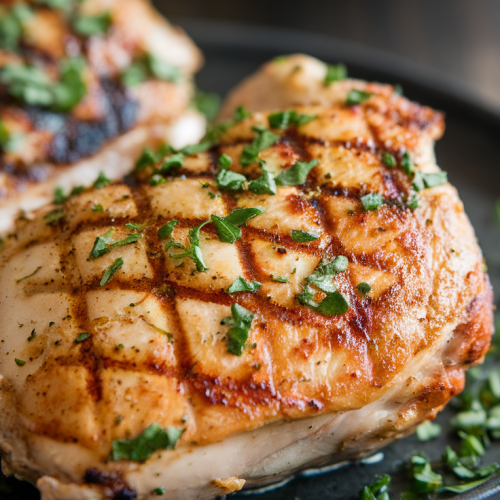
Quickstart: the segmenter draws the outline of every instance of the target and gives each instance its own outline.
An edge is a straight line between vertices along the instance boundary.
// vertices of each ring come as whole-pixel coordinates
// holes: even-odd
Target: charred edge
[[[124,480],[120,472],[104,472],[100,471],[96,468],[90,468],[92,469],[87,469],[84,475],[84,484],[93,484],[103,486],[111,490],[113,500],[133,500],[137,498],[137,494]]]

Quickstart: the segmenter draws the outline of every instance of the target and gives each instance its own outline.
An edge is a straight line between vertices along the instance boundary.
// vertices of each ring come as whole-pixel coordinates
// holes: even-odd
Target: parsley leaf
[[[123,266],[124,262],[122,258],[117,258],[110,267],[106,269],[104,274],[100,282],[101,287],[106,285],[112,279],[122,266]]]
[[[160,80],[169,81],[175,83],[179,82],[181,78],[181,74],[178,68],[174,66],[170,63],[152,54],[148,54],[148,60],[149,68],[153,76]]]
[[[370,98],[373,94],[374,93],[351,89],[348,94],[345,105],[349,107],[357,105],[362,103]]]
[[[320,236],[313,233],[301,230],[292,230],[291,234],[292,238],[295,242],[311,242],[317,240]]]
[[[431,493],[437,490],[441,486],[443,481],[441,475],[433,471],[430,463],[423,457],[416,455],[411,458],[413,473],[413,491],[420,494]]]
[[[21,367],[25,365],[26,363],[26,362],[17,358],[15,358],[15,363],[19,366]]]
[[[210,92],[204,92],[197,90],[194,97],[192,101],[192,106],[201,113],[205,116],[208,122],[215,120],[221,105],[221,98],[218,94]]]
[[[149,78],[155,78],[160,80],[169,81],[176,83],[180,81],[182,77],[181,73],[178,68],[152,54],[149,54],[135,59],[129,67],[122,72],[120,78],[124,86],[133,87],[138,85]]]
[[[129,440],[123,439],[113,440],[112,447],[111,460],[115,461],[124,460],[129,460],[139,462],[145,462],[156,450],[167,450],[174,449],[178,441],[186,429],[183,429],[171,426],[163,430],[157,423],[153,423],[135,438]]]
[[[16,280],[16,284],[17,284],[33,276],[39,272],[42,268],[40,265],[34,272],[28,275]]]
[[[237,191],[242,189],[244,182],[246,182],[246,177],[230,170],[225,169],[221,169],[218,173],[216,180],[220,189]]]
[[[249,117],[252,116],[252,112],[248,110],[242,106],[239,106],[236,110],[233,116],[233,121],[236,122],[240,122]]]
[[[116,247],[127,245],[136,242],[142,238],[142,235],[139,233],[135,233],[129,235],[122,240],[113,243],[111,246]]]
[[[401,161],[401,166],[407,175],[412,175],[414,172],[414,165],[413,161],[408,152],[405,152]]]
[[[97,189],[101,189],[109,185],[111,181],[107,178],[105,174],[101,170],[98,177],[93,184],[93,187]]]
[[[82,76],[84,65],[82,58],[72,58],[63,61],[61,64],[61,73],[59,82],[53,88],[53,97],[52,110],[59,112],[70,112],[81,100],[85,96],[87,92],[86,86]]]
[[[178,259],[187,257],[192,259],[195,262],[198,272],[203,272],[208,270],[203,260],[203,256],[199,245],[200,229],[212,221],[206,221],[200,225],[189,230],[189,236],[190,246],[186,247],[178,242],[170,241],[165,247],[165,251],[172,247],[184,250],[184,253],[170,254],[168,256],[174,259]]]
[[[76,17],[73,22],[73,29],[80,35],[87,37],[101,35],[105,35],[112,23],[112,19],[109,12],[105,12],[97,15],[81,15]]]
[[[387,167],[392,168],[396,167],[397,163],[396,158],[392,154],[388,152],[384,152],[382,155],[382,160],[383,164]]]
[[[232,213],[225,217],[226,221],[237,226],[240,226],[246,223],[250,220],[266,212],[265,210],[255,207],[247,208],[235,209]]]
[[[148,148],[144,148],[144,149],[140,157],[136,161],[134,169],[135,172],[139,172],[145,170],[147,167],[155,165],[156,162],[159,161],[157,154]]]
[[[289,279],[285,277],[281,276],[273,276],[271,277],[272,281],[282,283],[288,283]]]
[[[372,289],[372,288],[368,283],[362,282],[363,283],[359,283],[357,286],[358,291],[364,296],[368,295],[368,294]]]
[[[170,170],[175,171],[181,168],[183,164],[184,160],[184,155],[181,153],[177,153],[165,159],[165,160],[161,166],[160,169],[161,172],[165,172],[170,171]]]
[[[315,270],[315,272],[306,279],[307,283],[302,292],[297,298],[300,304],[307,306],[319,313],[329,316],[344,314],[349,308],[349,304],[343,295],[337,291],[332,278],[337,274],[343,272],[348,268],[348,259],[344,256],[339,256],[331,261],[321,263]],[[315,292],[311,285],[315,286],[328,295],[319,304],[314,301]]]
[[[425,173],[418,171],[415,175],[412,184],[413,188],[417,191],[420,191],[425,189],[435,187],[447,183],[448,181],[446,172],[430,173]]]
[[[43,216],[44,222],[48,225],[53,225],[65,216],[65,209],[61,207],[53,210],[45,215]]]
[[[244,350],[245,344],[248,339],[254,315],[252,312],[237,304],[233,304],[231,307],[232,317],[226,318],[223,320],[223,324],[230,325],[230,328],[227,334],[227,351],[240,357]]]
[[[75,340],[75,344],[76,344],[80,343],[84,341],[90,337],[90,334],[86,332],[82,333],[80,333]]]
[[[293,166],[288,169],[281,172],[276,178],[276,184],[279,186],[291,186],[304,184],[310,171],[319,164],[319,159],[314,159],[309,162],[296,162]]]
[[[327,72],[325,77],[324,84],[327,86],[334,82],[346,79],[348,75],[346,65],[340,63],[336,65],[327,65]]]
[[[225,242],[233,244],[236,240],[241,238],[242,232],[239,228],[226,220],[222,217],[213,214],[211,217],[212,222],[214,222],[219,240],[222,242]]]
[[[161,227],[158,231],[158,238],[163,239],[171,236],[178,222],[178,220],[172,220],[167,223]]]
[[[361,496],[361,500],[382,500],[383,496],[387,489],[391,481],[391,476],[385,475],[379,478],[372,484],[364,487]]]
[[[425,421],[417,427],[416,433],[419,440],[423,442],[431,440],[437,437],[441,434],[441,426],[438,424],[429,421]]]
[[[99,258],[106,254],[110,252],[108,245],[113,245],[114,241],[111,237],[112,233],[114,232],[114,228],[111,228],[104,234],[96,238],[93,248],[90,253],[89,259],[92,260]]]
[[[363,206],[364,210],[369,211],[377,210],[381,206],[383,205],[385,201],[382,195],[378,193],[374,192],[361,197],[361,202]]]
[[[243,277],[238,277],[232,285],[228,288],[227,293],[246,292],[254,292],[258,291],[261,287],[261,283],[255,281],[253,282],[247,282]]]
[[[248,186],[248,190],[256,194],[262,194],[277,195],[277,188],[275,179],[272,173],[262,167],[262,174],[260,178],[251,181]]]
[[[255,125],[252,129],[257,135],[253,142],[244,146],[242,153],[240,157],[240,162],[242,166],[248,166],[258,161],[258,157],[259,153],[267,149],[275,144],[280,139],[279,135],[275,134],[269,130]]]
[[[306,124],[315,119],[317,115],[300,114],[295,110],[287,110],[289,111],[274,113],[268,116],[268,120],[270,128],[280,129],[284,130],[291,126],[301,126]]]

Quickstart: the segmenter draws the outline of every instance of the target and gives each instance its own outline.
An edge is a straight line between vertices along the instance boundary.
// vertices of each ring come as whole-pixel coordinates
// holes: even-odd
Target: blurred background
[[[204,20],[232,21],[269,26],[291,28],[331,36],[368,47],[379,49],[408,59],[452,78],[463,85],[469,87],[482,98],[500,111],[500,0],[310,0],[306,1],[282,0],[154,0],[157,8],[174,21],[182,24],[186,18]]]

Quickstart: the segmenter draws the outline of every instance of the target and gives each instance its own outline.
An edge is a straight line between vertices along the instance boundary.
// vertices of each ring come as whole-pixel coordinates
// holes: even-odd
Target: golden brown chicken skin
[[[166,148],[156,153],[146,152],[137,163],[135,184],[103,184],[75,195],[62,205],[44,207],[33,220],[19,220],[15,236],[6,241],[0,264],[0,374],[1,448],[5,470],[38,484],[44,500],[126,498],[208,499],[253,485],[276,481],[306,466],[319,466],[362,456],[412,431],[422,420],[432,419],[448,400],[463,389],[465,368],[483,360],[492,332],[492,294],[476,239],[454,188],[435,164],[432,147],[443,131],[443,116],[395,94],[391,86],[349,81],[342,82],[337,103],[250,114],[240,108],[231,122],[211,132],[199,147],[179,153]]]
[[[200,67],[201,57],[197,49],[182,31],[173,27],[154,11],[147,0],[91,0],[83,2],[70,0],[26,2],[14,1],[1,2],[0,12],[0,231],[8,229],[10,217],[19,208],[29,210],[48,202],[55,188],[61,186],[67,193],[76,186],[93,182],[101,169],[115,179],[131,171],[134,158],[146,144],[156,145],[167,138],[176,142],[178,134],[184,135],[185,122],[191,123],[192,130],[186,139],[180,138],[182,145],[199,139],[203,121],[192,111],[186,112],[192,96],[191,75]]]

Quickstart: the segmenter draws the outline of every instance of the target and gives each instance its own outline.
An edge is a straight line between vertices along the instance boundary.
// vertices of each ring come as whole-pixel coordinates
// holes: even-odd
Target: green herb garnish
[[[416,433],[419,440],[425,442],[433,439],[437,437],[441,434],[441,425],[428,421],[424,421],[423,423],[418,426]]]
[[[236,240],[241,238],[242,233],[238,226],[241,226],[253,218],[265,212],[258,208],[247,208],[245,209],[238,209],[234,211],[226,217],[222,217],[215,215],[211,215],[211,220],[215,225],[219,240],[223,242],[234,243]]]
[[[416,191],[420,191],[425,189],[435,187],[447,183],[448,181],[446,172],[430,173],[425,173],[417,171],[411,184]]]
[[[33,329],[30,335],[27,339],[28,342],[30,342],[35,339],[36,335],[36,333],[35,329]]]
[[[215,120],[221,105],[221,98],[218,94],[210,92],[204,92],[197,90],[194,97],[192,101],[192,106],[201,113],[205,116],[208,122]]]
[[[207,221],[202,224],[189,230],[189,236],[190,246],[186,247],[178,242],[172,241],[168,242],[165,247],[165,251],[171,248],[178,248],[184,250],[184,253],[170,254],[168,256],[174,259],[189,258],[193,260],[196,265],[197,270],[200,272],[204,272],[208,270],[203,260],[201,249],[199,245],[200,231],[202,227],[211,222],[212,221]]]
[[[107,186],[111,183],[110,179],[107,178],[105,174],[101,170],[98,177],[93,184],[93,187],[97,189],[101,189]]]
[[[183,164],[184,160],[184,155],[181,153],[177,153],[165,159],[163,163],[160,168],[161,173],[162,172],[175,171],[181,168]]]
[[[164,494],[165,493],[165,489],[162,485],[161,487],[155,488],[153,491],[153,493],[159,496]]]
[[[73,27],[76,33],[82,36],[88,37],[92,36],[105,35],[112,23],[112,19],[109,12],[96,15],[81,15],[76,17],[73,22]]]
[[[167,223],[161,227],[158,231],[158,236],[161,240],[162,239],[170,237],[174,230],[178,222],[178,220],[172,220]]]
[[[270,128],[280,129],[284,130],[291,126],[296,126],[296,127],[304,125],[315,119],[317,115],[300,114],[295,110],[287,110],[289,111],[274,113],[268,116],[268,120]]]
[[[76,344],[80,343],[84,341],[90,337],[90,334],[86,332],[82,332],[84,333],[80,333],[75,340],[75,344]]]
[[[264,168],[262,168],[262,175],[257,179],[251,181],[248,185],[248,190],[256,194],[262,194],[277,195],[277,188],[275,179],[273,174]]]
[[[348,94],[345,105],[349,107],[361,104],[362,103],[369,99],[373,94],[374,93],[351,89]]]
[[[319,159],[314,159],[308,162],[296,162],[293,166],[288,169],[281,172],[275,179],[278,186],[293,186],[297,185],[304,184],[310,171],[319,164]]]
[[[237,226],[241,226],[241,225],[245,224],[252,219],[266,212],[265,210],[256,207],[252,207],[248,208],[235,209],[232,213],[225,217],[226,221]]]
[[[115,275],[122,266],[123,266],[124,262],[122,258],[117,258],[110,267],[106,269],[104,274],[100,282],[101,287],[106,285]]]
[[[15,362],[18,366],[22,367],[23,366],[26,364],[26,361],[21,360],[17,358],[15,358]]]
[[[229,190],[238,191],[242,189],[243,185],[246,181],[246,177],[230,170],[225,169],[221,169],[218,173],[216,180],[219,188],[223,190]]]
[[[42,267],[40,265],[34,272],[20,279],[16,280],[16,282],[17,284],[33,276],[39,272],[37,271],[40,271]]]
[[[416,455],[411,458],[413,473],[413,491],[420,494],[431,493],[437,490],[442,484],[442,476],[432,470],[431,464],[423,457]]]
[[[261,283],[255,281],[253,282],[248,282],[244,279],[242,277],[238,277],[232,285],[228,288],[227,293],[246,292],[254,292],[258,291],[261,287]]]
[[[377,210],[381,206],[383,205],[385,201],[382,195],[378,193],[374,192],[375,193],[370,193],[362,197],[361,198],[361,202],[363,206],[364,210],[369,211]]]
[[[369,486],[365,486],[361,494],[360,500],[383,500],[388,499],[387,489],[391,481],[391,477],[387,475],[383,475],[370,485]]]
[[[244,350],[245,344],[248,339],[254,315],[252,312],[237,304],[233,304],[231,307],[232,317],[225,318],[221,323],[231,326],[227,334],[227,351],[240,357]]]
[[[386,167],[393,168],[397,166],[397,162],[395,156],[388,152],[384,152],[382,155],[382,161],[383,163]]]
[[[255,126],[251,129],[257,133],[257,135],[253,142],[244,146],[242,153],[240,157],[240,162],[242,166],[248,166],[258,161],[258,157],[259,153],[274,145],[280,138],[280,136],[270,131],[259,126]]]
[[[401,166],[406,174],[409,176],[413,174],[414,172],[414,165],[413,161],[408,152],[405,152],[402,158],[401,162]]]
[[[368,294],[372,289],[372,288],[368,283],[362,282],[363,283],[359,283],[356,288],[363,296],[367,296]]]
[[[233,116],[233,121],[236,122],[240,122],[244,120],[244,119],[252,116],[252,112],[248,110],[242,106],[239,106],[236,110]]]
[[[327,73],[325,77],[324,84],[327,86],[334,82],[346,79],[348,75],[347,69],[345,65],[340,63],[336,65],[327,65]]]
[[[282,283],[288,283],[289,281],[289,279],[285,277],[281,276],[273,276],[271,277],[272,281]]]
[[[316,240],[321,236],[314,233],[301,230],[292,230],[291,235],[292,239],[296,242],[304,243],[305,242],[311,242]]]
[[[163,430],[157,423],[153,423],[135,438],[129,440],[123,439],[113,440],[112,447],[111,460],[116,461],[123,460],[127,460],[139,462],[145,462],[156,450],[167,450],[174,449],[185,429],[175,427],[171,426]]]

